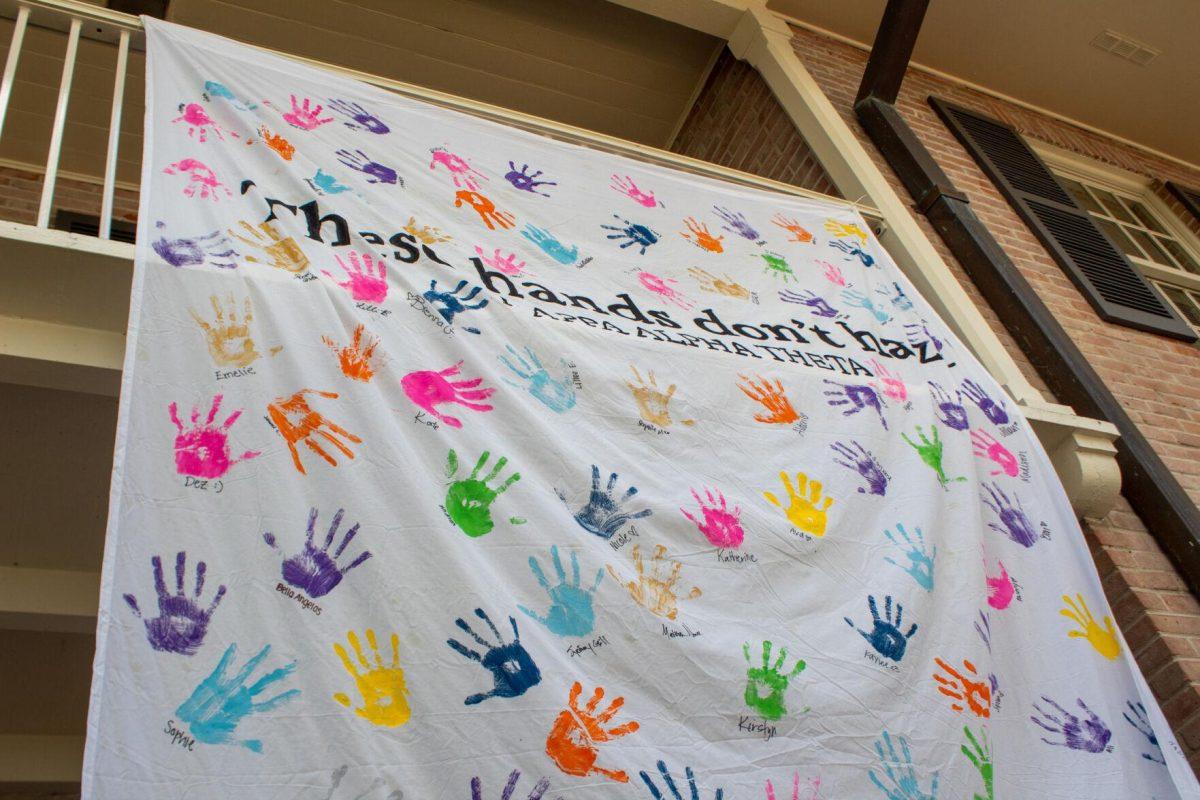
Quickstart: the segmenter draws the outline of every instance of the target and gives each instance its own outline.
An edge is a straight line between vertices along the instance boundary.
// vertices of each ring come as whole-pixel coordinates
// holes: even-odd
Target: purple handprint
[[[945,343],[930,330],[926,321],[923,318],[920,323],[908,323],[904,325],[907,339],[909,345],[916,347],[927,341],[932,344],[935,350],[940,353],[943,350]]]
[[[364,174],[368,183],[398,184],[404,187],[404,183],[395,170],[372,160],[361,150],[352,151],[341,149],[335,153],[342,164]]]
[[[238,267],[235,259],[240,255],[230,244],[229,239],[216,230],[202,235],[169,239],[162,235],[151,243],[153,250],[165,261],[175,267],[197,266],[207,263],[218,268],[231,269]],[[165,234],[165,223],[159,220],[155,225],[161,234]]]
[[[314,530],[319,510],[310,508],[304,548],[298,553],[284,560],[281,570],[284,581],[314,598],[322,597],[334,589],[349,571],[367,561],[373,555],[368,551],[364,551],[347,566],[341,568],[336,561],[359,531],[359,524],[355,523],[345,534],[331,557],[329,550],[340,526],[345,509],[338,509],[331,523],[322,546],[318,548],[314,544]],[[263,541],[274,549],[279,550],[274,533],[264,532]]]
[[[858,493],[868,493],[885,497],[888,480],[877,459],[859,443],[853,441],[848,444],[837,442],[830,446],[841,459],[835,458],[835,463],[857,472],[866,482],[867,486],[858,488]]]
[[[1031,715],[1030,720],[1043,729],[1053,734],[1061,734],[1062,742],[1041,737],[1045,743],[1090,753],[1100,753],[1105,751],[1112,736],[1111,730],[1107,726],[1085,703],[1081,698],[1077,698],[1078,705],[1087,715],[1087,719],[1082,720],[1077,716],[1067,711],[1048,696],[1042,696],[1042,700],[1058,713],[1050,713],[1034,703],[1034,708],[1041,718]]]
[[[1025,512],[1018,496],[1014,493],[1015,505],[994,481],[990,486],[985,483],[984,488],[989,496],[982,497],[982,502],[995,512],[999,520],[999,525],[995,522],[989,523],[988,527],[1006,536],[1015,542],[1027,548],[1031,547],[1036,543],[1038,536]]]
[[[967,378],[962,384],[962,394],[973,401],[980,409],[991,423],[998,425],[1005,425],[1010,421],[1002,399],[998,403],[992,400],[979,384]]]
[[[529,172],[530,166],[526,163],[518,170],[513,161],[508,161],[510,169],[504,176],[505,180],[509,182],[514,188],[531,193],[537,193],[547,197],[551,196],[546,192],[540,191],[538,187],[543,186],[557,186],[557,182],[536,179],[543,175],[542,170],[537,170],[532,173]]]
[[[781,290],[778,294],[780,301],[808,306],[812,314],[819,317],[832,318],[837,316],[838,310],[832,307],[827,301],[810,290],[805,290],[802,294],[788,290]]]
[[[761,238],[760,233],[751,226],[742,213],[736,212],[714,205],[714,209],[726,224],[722,225],[723,229],[736,234],[752,242],[757,241]]]
[[[830,406],[839,406],[850,405],[849,409],[842,412],[844,416],[849,416],[857,413],[865,408],[874,409],[878,414],[883,428],[887,430],[887,422],[883,415],[883,402],[874,389],[867,385],[850,384],[845,386],[826,378],[824,382],[833,386],[834,390],[827,390],[823,393],[830,398],[827,402]]]
[[[226,587],[221,585],[206,609],[199,606],[198,601],[204,586],[207,565],[202,560],[196,564],[194,592],[191,597],[186,596],[184,589],[186,553],[181,551],[177,554],[175,567],[176,593],[170,594],[165,584],[161,558],[156,555],[151,558],[155,588],[158,600],[159,616],[151,619],[143,617],[135,596],[127,593],[122,596],[137,617],[144,620],[148,643],[156,650],[192,656],[203,642],[212,615],[226,592]]]
[[[386,134],[390,132],[389,127],[380,119],[367,111],[359,104],[333,98],[329,102],[330,108],[350,119],[344,122],[345,127],[354,130],[363,130],[373,134]]]
[[[962,392],[957,390],[953,399],[937,382],[929,381],[932,397],[937,406],[937,412],[938,420],[948,427],[957,430],[963,431],[969,429],[969,422],[966,410],[962,403]]]

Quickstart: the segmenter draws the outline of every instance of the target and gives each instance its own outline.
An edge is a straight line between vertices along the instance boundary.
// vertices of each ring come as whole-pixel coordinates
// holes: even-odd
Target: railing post
[[[118,49],[108,144],[106,156],[101,213],[99,227],[99,238],[106,240],[110,238],[116,174],[117,161],[126,69],[130,35],[129,30],[121,30]]]
[[[10,99],[23,40],[30,12],[30,7],[22,4],[19,8],[2,78],[0,82],[0,135],[1,137]]]
[[[77,17],[72,17],[62,75],[47,160],[40,203],[36,225],[41,228],[48,228],[53,197],[66,121],[66,116],[81,29],[82,20]]]

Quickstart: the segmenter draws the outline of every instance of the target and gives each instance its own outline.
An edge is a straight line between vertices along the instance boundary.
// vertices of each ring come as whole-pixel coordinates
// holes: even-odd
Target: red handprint
[[[597,713],[596,710],[604,696],[603,688],[598,687],[585,707],[580,710],[578,702],[583,686],[577,681],[571,687],[568,701],[569,709],[562,711],[556,719],[546,741],[546,753],[565,774],[583,777],[598,773],[622,784],[630,780],[626,772],[597,767],[598,744],[636,732],[640,726],[638,722],[632,721],[607,729],[603,727],[618,713],[624,703],[624,697],[615,698],[604,711]]]
[[[360,254],[351,250],[348,256],[349,266],[338,256],[334,256],[338,263],[346,273],[348,280],[339,284],[329,271],[322,270],[323,273],[340,286],[346,289],[356,301],[379,303],[385,300],[388,290],[386,275],[386,266],[382,261],[376,262],[371,255],[366,253]]]
[[[698,520],[687,510],[681,507],[680,511],[694,524],[710,543],[719,548],[738,548],[743,542],[745,533],[739,519],[741,511],[740,506],[735,506],[731,513],[728,509],[726,499],[720,491],[706,489],[703,501],[696,490],[692,488],[691,493],[696,501],[703,516],[703,520]]]
[[[223,477],[234,464],[257,457],[262,453],[255,451],[247,451],[238,459],[231,458],[228,431],[240,416],[242,411],[234,411],[219,427],[213,424],[222,403],[223,395],[219,394],[214,397],[206,419],[200,424],[198,407],[193,407],[190,419],[192,427],[185,429],[178,416],[177,405],[173,401],[169,406],[169,416],[178,431],[174,444],[176,467],[178,474],[210,479]]]
[[[314,395],[335,400],[339,395],[335,393],[309,389],[303,389],[290,396],[278,398],[267,406],[268,416],[289,447],[296,469],[302,474],[306,474],[296,444],[301,441],[335,468],[338,462],[312,439],[317,434],[338,449],[345,456],[353,460],[354,454],[338,437],[342,437],[354,443],[361,443],[361,439],[338,426],[310,407],[304,396]]]
[[[986,680],[975,680],[978,676],[975,666],[965,658],[962,663],[965,671],[974,677],[967,677],[936,656],[935,661],[945,674],[934,673],[933,677],[938,684],[938,691],[952,699],[951,709],[961,713],[964,709],[964,704],[972,713],[982,718],[990,718],[991,691]]]
[[[493,409],[493,405],[481,403],[494,393],[494,388],[479,388],[483,378],[450,381],[450,377],[457,376],[464,361],[460,361],[452,366],[440,371],[419,371],[406,374],[401,381],[402,389],[411,401],[423,410],[454,428],[462,428],[460,419],[440,413],[435,407],[447,403],[454,403],[476,411],[489,411]]]
[[[465,203],[475,210],[489,230],[495,230],[495,226],[499,225],[502,229],[510,229],[515,223],[515,217],[510,213],[499,211],[490,199],[472,190],[459,190],[455,196],[455,207],[460,208]]]

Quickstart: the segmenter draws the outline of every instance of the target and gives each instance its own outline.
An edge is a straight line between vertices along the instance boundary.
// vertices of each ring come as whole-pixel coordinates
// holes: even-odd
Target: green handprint
[[[807,667],[804,660],[798,660],[791,672],[786,674],[781,671],[787,656],[787,647],[780,648],[777,659],[772,666],[770,660],[772,644],[769,640],[762,643],[762,667],[754,667],[751,658],[749,644],[745,643],[743,647],[745,659],[750,666],[747,671],[747,680],[744,697],[746,704],[765,719],[772,720],[779,720],[786,714],[785,697],[790,681]]]
[[[483,451],[468,478],[454,481],[448,487],[444,507],[452,522],[467,535],[474,538],[487,534],[495,527],[489,509],[499,495],[520,479],[520,473],[514,473],[496,489],[491,488],[488,483],[502,471],[508,460],[501,456],[487,475],[480,479],[480,473],[490,457],[490,451]],[[446,478],[454,478],[458,471],[458,456],[452,448],[447,457]]]
[[[982,747],[968,727],[964,725],[964,731],[971,746],[970,749],[967,744],[961,745],[961,751],[972,762],[979,772],[984,782],[985,795],[975,794],[973,800],[994,800],[994,785],[993,766],[986,728],[981,728]]]
[[[944,487],[947,483],[967,481],[966,477],[947,478],[942,464],[943,458],[944,443],[940,440],[936,425],[931,425],[932,439],[926,437],[922,427],[918,425],[916,431],[921,443],[915,443],[903,433],[901,434],[904,441],[914,448],[924,463],[935,471],[940,485]]]

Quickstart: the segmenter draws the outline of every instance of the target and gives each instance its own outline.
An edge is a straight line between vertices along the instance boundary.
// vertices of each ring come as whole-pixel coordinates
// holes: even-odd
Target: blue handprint
[[[478,662],[491,673],[495,685],[491,691],[468,696],[463,703],[473,705],[492,697],[518,697],[540,682],[541,674],[529,653],[520,642],[516,618],[509,617],[514,637],[512,642],[506,644],[498,630],[487,614],[479,607],[473,613],[490,628],[496,640],[494,644],[482,638],[461,618],[456,619],[456,625],[486,651],[483,655],[453,639],[448,639],[447,644],[457,652],[467,658]]]
[[[369,113],[359,104],[337,99],[330,99],[329,106],[334,110],[350,119],[344,122],[345,127],[354,130],[363,130],[373,134],[387,134],[390,130],[384,122],[374,115]]]
[[[1141,757],[1152,762],[1165,765],[1165,759],[1156,735],[1151,725],[1143,703],[1139,701],[1135,704],[1127,700],[1127,705],[1133,714],[1132,718],[1129,713],[1123,713],[1124,719],[1147,738],[1149,744],[1152,749],[1150,753],[1143,752]]]
[[[588,502],[573,516],[577,523],[586,530],[604,539],[610,539],[630,520],[643,518],[652,515],[650,508],[631,513],[622,510],[623,505],[638,493],[637,486],[630,486],[619,500],[614,498],[614,490],[619,476],[616,472],[611,473],[605,489],[600,489],[600,472],[598,466],[592,465],[592,486]],[[556,493],[564,503],[569,503],[564,492],[556,488]]]
[[[891,595],[885,596],[885,604],[884,617],[880,617],[874,595],[868,595],[868,606],[872,616],[873,627],[870,633],[856,627],[855,623],[847,617],[843,619],[849,626],[859,632],[879,655],[897,662],[901,661],[905,653],[908,641],[918,631],[918,625],[913,623],[907,633],[901,633],[902,617],[902,607],[898,602],[895,607],[895,615],[893,619]]]
[[[908,559],[908,566],[902,566],[890,556],[885,557],[885,561],[903,569],[926,590],[932,591],[934,586],[933,570],[937,552],[936,544],[931,552],[927,552],[922,532],[919,527],[915,528],[915,538],[910,536],[903,524],[897,522],[896,526],[903,543],[888,528],[883,532],[896,548]]]
[[[521,232],[522,236],[537,246],[546,254],[558,262],[565,265],[573,264],[578,256],[578,247],[573,245],[569,249],[546,230],[537,227],[527,223]]]
[[[962,403],[962,392],[957,390],[953,399],[937,382],[928,381],[931,391],[931,396],[937,407],[938,420],[950,428],[961,431],[969,429],[969,421],[966,410]]]
[[[546,591],[552,601],[552,606],[544,617],[523,606],[518,606],[519,610],[541,623],[557,636],[586,636],[593,630],[595,618],[593,606],[593,596],[602,580],[604,571],[598,568],[594,582],[590,589],[580,588],[580,569],[576,552],[571,552],[572,577],[569,581],[561,562],[557,546],[551,546],[551,555],[558,582],[555,586],[551,586],[536,558],[532,556],[528,559],[530,567],[539,583]]]
[[[335,176],[325,173],[319,168],[316,173],[312,178],[306,178],[305,181],[317,194],[324,195],[332,195],[351,190],[349,187],[340,183]]]
[[[153,556],[151,560],[156,594],[158,599],[159,616],[144,620],[148,642],[155,650],[178,653],[184,655],[193,655],[203,642],[211,616],[226,593],[226,586],[220,585],[207,609],[199,607],[198,600],[205,584],[206,564],[202,560],[196,565],[193,597],[186,596],[184,588],[186,553],[182,550],[177,554],[175,567],[176,593],[170,594],[165,584],[160,556]],[[134,594],[124,594],[123,598],[139,619],[143,617]]]
[[[639,254],[644,255],[647,248],[659,241],[659,234],[649,227],[632,222],[614,213],[613,218],[622,224],[616,225],[601,225],[603,229],[614,231],[614,233],[608,234],[607,238],[611,240],[618,240],[622,249],[634,246],[639,246]]]
[[[335,153],[342,164],[364,174],[368,183],[398,184],[403,187],[404,183],[395,170],[385,165],[374,161],[361,150],[351,151],[344,149],[339,149]]]
[[[752,242],[759,240],[762,236],[751,226],[742,213],[736,212],[714,205],[714,209],[726,224],[722,225],[723,229],[736,234]]]
[[[898,757],[888,731],[883,730],[882,739],[875,742],[875,750],[879,758],[885,775],[890,785],[886,786],[873,770],[869,770],[869,776],[872,782],[886,796],[887,800],[937,800],[939,773],[934,771],[929,791],[922,791],[914,769],[911,754],[906,740],[901,736],[897,736],[903,753],[903,761]]]
[[[861,249],[860,245],[839,239],[829,242],[830,246],[842,252],[847,256],[845,260],[850,260],[854,258],[858,258],[865,268],[874,266],[875,262],[874,258]]]
[[[504,177],[514,188],[531,193],[536,193],[549,197],[548,193],[539,191],[538,186],[558,186],[555,181],[540,181],[536,179],[544,174],[541,170],[537,170],[532,173],[529,172],[529,165],[525,164],[518,170],[512,160],[508,162],[510,168]]]
[[[486,297],[471,303],[481,292],[482,288],[478,286],[473,286],[467,291],[468,284],[466,280],[460,280],[453,290],[449,292],[438,290],[436,280],[431,280],[430,287],[422,296],[436,307],[439,313],[448,324],[453,324],[454,317],[462,312],[476,310],[486,307],[489,301]],[[463,328],[467,331],[478,334],[479,330],[472,328]]]
[[[231,91],[225,86],[218,82],[209,80],[205,82],[202,96],[206,102],[211,102],[213,98],[219,98],[228,102],[236,109],[245,111],[257,109],[257,104],[247,102],[239,101]]]
[[[576,392],[567,380],[560,380],[552,378],[534,351],[525,346],[526,356],[521,356],[510,344],[505,347],[516,362],[511,361],[504,355],[499,356],[502,363],[525,383],[520,385],[506,379],[509,384],[522,386],[534,397],[555,413],[564,413],[576,405]]]
[[[318,514],[317,508],[313,507],[309,512],[305,545],[300,552],[284,560],[281,569],[283,579],[290,585],[300,589],[313,598],[323,597],[339,585],[346,573],[368,560],[372,554],[368,551],[364,551],[345,567],[340,567],[336,561],[359,531],[358,522],[349,528],[331,557],[329,551],[344,515],[344,509],[338,509],[331,522],[323,544],[319,549],[314,544],[314,529]],[[273,532],[265,532],[262,537],[265,543],[278,551],[278,546]]]
[[[890,314],[885,310],[877,307],[874,303],[868,296],[857,290],[851,289],[844,289],[841,294],[843,300],[850,306],[862,308],[872,315],[880,324],[886,324],[891,318]]]
[[[898,282],[892,282],[893,292],[885,287],[876,288],[876,293],[880,294],[887,298],[896,309],[903,311],[911,310],[913,307],[913,303]]]
[[[664,761],[660,759],[656,765],[666,789],[670,792],[669,796],[664,794],[645,770],[639,770],[639,775],[649,791],[653,800],[685,800]],[[689,793],[687,800],[701,800],[692,767],[686,766],[685,771]],[[714,789],[713,800],[723,800],[724,794],[723,788]]]
[[[178,707],[176,713],[197,741],[209,744],[231,743],[235,729],[246,716],[271,710],[299,695],[300,689],[291,689],[263,702],[254,702],[254,698],[272,684],[284,679],[294,671],[296,664],[292,662],[265,674],[249,687],[245,685],[251,674],[270,652],[270,645],[264,646],[260,652],[249,660],[236,675],[226,679],[225,673],[236,653],[236,644],[230,644],[212,673],[197,685],[191,696]],[[235,741],[253,752],[262,753],[262,741],[255,739]]]

